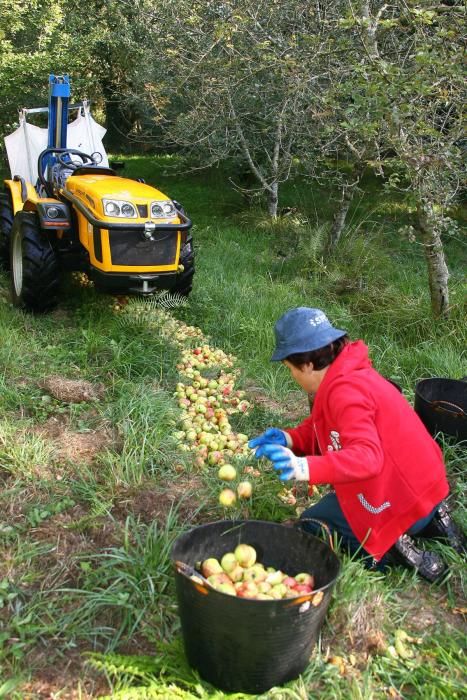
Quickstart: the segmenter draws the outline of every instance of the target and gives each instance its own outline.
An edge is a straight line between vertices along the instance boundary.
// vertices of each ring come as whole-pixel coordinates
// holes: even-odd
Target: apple
[[[238,566],[238,563],[234,553],[229,551],[228,553],[224,554],[222,558],[220,563],[222,568],[226,573],[230,573],[232,570]]]
[[[312,592],[312,587],[308,585],[304,584],[300,584],[296,585],[294,590],[299,593],[302,594],[307,594]]]
[[[284,597],[287,598],[295,598],[299,596],[300,594],[293,588],[286,587],[286,593]]]
[[[250,581],[260,582],[265,581],[267,574],[262,564],[256,563],[251,567],[244,570],[244,581]]]
[[[213,466],[220,463],[222,459],[222,454],[219,450],[215,450],[209,453],[208,460],[209,464]]]
[[[258,590],[256,585],[253,581],[248,581],[243,583],[243,584],[237,591],[238,597],[249,598],[254,598],[258,594]]]
[[[243,581],[244,569],[237,563],[236,567],[227,573],[231,581],[235,583],[239,582],[243,583]]]
[[[281,583],[284,579],[284,575],[280,570],[276,570],[273,572],[268,573],[265,580],[273,586],[274,586]]]
[[[288,576],[286,576],[282,581],[283,584],[289,588],[295,588],[297,584],[297,582],[295,578]]]
[[[311,587],[311,589],[314,585],[314,578],[311,574],[305,573],[299,573],[294,577],[297,583],[302,584],[304,584]]]
[[[275,599],[279,599],[283,598],[286,592],[286,587],[281,584],[275,584],[271,589],[269,593],[270,596]]]
[[[272,587],[270,583],[268,583],[264,580],[265,581],[260,581],[258,584],[258,589],[260,593],[269,593]]]
[[[251,546],[247,544],[238,544],[234,552],[236,558],[238,562],[243,568],[247,568],[251,567],[255,564],[256,560],[256,550]]]
[[[232,583],[231,582],[229,583],[225,582],[220,584],[216,586],[216,590],[219,592],[230,595],[237,596],[237,592]]]
[[[202,562],[201,567],[201,571],[204,577],[207,578],[212,575],[222,573],[223,571],[222,566],[216,558],[208,558]]]
[[[219,502],[222,506],[226,507],[230,507],[234,505],[236,501],[236,496],[235,492],[230,489],[223,489],[219,496]]]
[[[257,600],[271,600],[275,599],[271,595],[264,593],[258,593],[255,598]]]
[[[252,494],[252,490],[253,490],[251,482],[247,481],[243,481],[239,483],[237,487],[237,491],[238,497],[242,499],[246,499],[251,498]]]
[[[218,476],[221,480],[230,481],[234,480],[236,478],[237,474],[236,470],[233,466],[229,464],[225,464],[220,468],[218,472]]]
[[[207,577],[208,582],[214,587],[218,585],[223,583],[227,583],[231,584],[231,582],[228,576],[225,572],[220,572],[222,573],[217,573]]]

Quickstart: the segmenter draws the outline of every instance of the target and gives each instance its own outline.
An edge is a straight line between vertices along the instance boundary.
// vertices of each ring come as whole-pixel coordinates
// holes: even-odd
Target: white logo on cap
[[[309,324],[315,327],[322,324],[322,323],[326,323],[329,321],[324,313],[320,313],[315,316],[315,318],[310,318],[309,320]]]

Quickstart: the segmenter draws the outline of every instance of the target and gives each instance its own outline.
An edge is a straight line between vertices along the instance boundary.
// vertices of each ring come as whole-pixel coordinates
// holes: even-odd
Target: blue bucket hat
[[[280,361],[292,354],[317,350],[346,335],[346,331],[338,329],[333,327],[325,314],[319,309],[304,307],[299,307],[288,311],[276,322],[274,330],[275,331],[276,347],[271,359],[273,361]]]

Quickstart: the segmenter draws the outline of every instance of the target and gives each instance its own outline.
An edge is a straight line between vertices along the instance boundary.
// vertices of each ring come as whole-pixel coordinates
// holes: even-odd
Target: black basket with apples
[[[306,667],[330,602],[331,594],[340,569],[339,559],[327,543],[298,529],[264,521],[247,520],[243,521],[220,521],[197,527],[179,537],[172,548],[171,557],[175,565],[176,589],[185,650],[188,661],[206,681],[225,691],[257,694],[296,678]],[[225,554],[234,552],[240,544],[247,544],[256,551],[256,560],[272,571],[284,572],[289,579],[304,571],[313,577],[312,591],[306,586],[298,587],[292,597],[270,599],[265,595],[260,599],[228,593],[229,583],[213,588],[211,577],[197,575],[201,562],[214,559],[221,561]]]

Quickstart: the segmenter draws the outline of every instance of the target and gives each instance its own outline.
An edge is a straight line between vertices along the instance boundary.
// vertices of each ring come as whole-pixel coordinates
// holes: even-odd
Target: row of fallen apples
[[[248,436],[233,430],[228,417],[234,414],[248,414],[252,404],[245,399],[245,392],[234,388],[239,369],[233,369],[236,357],[219,349],[211,347],[200,329],[178,320],[166,311],[140,302],[130,302],[125,297],[124,302],[115,306],[115,311],[123,313],[136,321],[144,320],[146,326],[156,328],[161,335],[181,349],[181,358],[176,367],[184,381],[177,382],[174,395],[181,410],[180,430],[173,432],[179,451],[193,453],[195,467],[215,466],[219,468],[218,475],[219,479],[232,482],[237,478],[237,471],[230,461],[250,456],[253,452],[247,447]],[[237,485],[235,491],[231,488],[223,488],[219,495],[219,502],[225,509],[234,506],[238,499],[250,499],[253,492],[253,486],[250,480],[241,480]],[[252,475],[259,475],[258,470],[248,466],[243,471]],[[187,348],[185,344],[198,340],[199,345]],[[212,373],[210,377],[203,376],[202,371]]]
[[[179,382],[176,386],[175,396],[182,411],[181,430],[174,434],[181,451],[190,451],[195,455],[194,462],[196,466],[201,467],[207,465],[219,467],[218,474],[219,479],[230,482],[237,478],[237,470],[227,461],[252,455],[247,445],[248,438],[245,434],[233,432],[228,416],[238,413],[248,414],[251,404],[244,398],[245,392],[234,389],[235,380],[238,375],[238,369],[226,373],[225,368],[232,369],[236,359],[233,355],[229,355],[204,343],[196,347],[183,350],[181,360],[177,365],[180,375],[192,382]],[[238,499],[250,499],[254,488],[250,480],[243,480],[238,483],[235,491],[231,488],[224,488],[219,495],[219,503],[225,508],[232,507]],[[221,367],[216,377],[207,378],[202,375],[203,370],[210,370]],[[249,468],[250,473],[256,473],[255,469]]]
[[[291,576],[273,567],[266,567],[257,561],[256,549],[247,543],[238,544],[233,552],[228,552],[223,555],[220,561],[214,557],[209,557],[199,564],[198,568],[203,576],[212,587],[219,592],[238,597],[259,600],[271,600],[289,598],[295,598],[312,593],[314,585],[314,577],[309,573],[304,572]],[[317,592],[312,601],[315,606],[322,602],[323,592]],[[190,577],[196,581],[201,581],[195,573]]]

